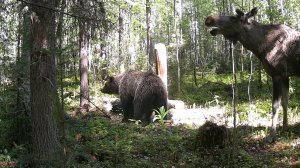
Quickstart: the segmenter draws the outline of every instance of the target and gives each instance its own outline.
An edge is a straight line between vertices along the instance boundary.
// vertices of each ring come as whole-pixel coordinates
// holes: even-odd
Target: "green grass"
[[[298,145],[300,141],[300,124],[290,126],[287,131],[281,133],[281,128],[278,129],[278,141],[274,144],[264,144],[261,138],[267,134],[268,128],[242,127],[238,127],[236,134],[235,148],[232,143],[221,149],[217,148],[208,149],[203,147],[197,147],[197,129],[181,126],[169,127],[159,124],[152,124],[145,127],[132,123],[116,123],[102,116],[100,111],[83,116],[69,117],[66,123],[66,161],[67,167],[120,167],[124,168],[147,167],[237,167],[245,168],[250,167],[283,167],[300,166],[300,153]],[[193,83],[192,76],[187,75],[182,77],[182,91],[179,95],[176,90],[172,85],[169,91],[171,99],[180,99],[191,105],[194,104],[208,107],[217,105],[226,107],[229,112],[231,111],[231,74],[208,74],[203,79],[199,77],[197,87]],[[0,102],[2,105],[0,111],[0,142],[3,147],[0,150],[0,162],[5,161],[14,161],[24,166],[30,158],[31,145],[19,143],[15,144],[13,142],[10,127],[14,123],[9,112],[13,110],[13,91],[5,90],[0,93],[7,96],[2,98]],[[264,73],[261,87],[256,79],[258,74],[254,74],[254,80],[252,83],[252,93],[251,93],[254,109],[262,116],[270,115],[271,103],[271,82]],[[238,81],[237,110],[240,120],[246,120],[249,106],[247,91],[248,82],[246,73],[243,80],[238,77]],[[72,93],[65,98],[65,105],[67,113],[78,107],[79,103],[79,83],[72,78],[65,78],[65,93]],[[289,107],[290,115],[298,115],[300,112],[299,104],[300,94],[300,80],[296,78],[291,78]],[[100,91],[101,86],[98,82],[96,87],[92,86],[90,88],[92,101],[98,105],[100,104],[102,95]]]
[[[171,99],[175,99],[182,100],[190,105],[203,106],[208,107],[217,105],[226,106],[230,115],[231,111],[232,99],[232,74],[212,74],[214,73],[205,75],[202,79],[199,75],[197,78],[197,86],[193,83],[193,79],[192,75],[186,75],[182,76],[182,88],[180,93],[176,91],[177,82],[171,83],[169,90],[169,94]],[[262,73],[261,87],[258,80],[258,74],[254,73],[252,78],[250,95],[251,97],[251,103],[255,108],[254,110],[262,116],[269,114],[272,108],[271,104],[272,96],[272,82],[270,78],[266,73]],[[249,110],[249,105],[248,84],[249,74],[245,72],[242,80],[241,77],[238,73],[237,76],[236,102],[237,106],[237,113],[241,115],[241,119]],[[300,97],[300,79],[295,77],[291,77],[290,80],[289,107],[289,111],[290,111],[296,114],[300,114],[300,107],[299,103]]]
[[[228,144],[222,149],[215,148],[211,149],[201,148],[196,148],[197,138],[197,129],[192,129],[183,126],[173,127],[167,127],[159,124],[143,127],[134,123],[126,123],[112,124],[110,120],[99,115],[94,115],[90,116],[81,116],[68,120],[67,127],[67,139],[68,161],[67,163],[69,167],[96,167],[100,165],[104,167],[134,167],[232,167],[290,167],[292,164],[299,165],[299,159],[294,159],[294,156],[299,156],[299,150],[289,144],[293,141],[299,141],[299,125],[291,126],[287,132],[278,131],[278,142],[275,144],[267,145],[263,143],[262,137],[267,134],[268,129],[264,128],[246,127],[239,127],[236,131],[237,135],[236,146],[234,149],[232,144]],[[189,104],[194,104],[208,107],[217,105],[226,106],[228,111],[231,111],[231,102],[232,98],[231,89],[231,74],[210,74],[198,79],[198,87],[193,84],[192,76],[183,76],[182,91],[180,94],[176,92],[172,85],[169,91],[171,99],[179,99],[184,101]],[[254,106],[254,110],[262,116],[265,116],[270,113],[272,92],[271,85],[271,80],[263,73],[261,87],[256,79],[258,74],[254,74],[254,79],[251,83],[252,87],[251,95]],[[248,76],[246,73],[243,80],[238,77],[238,81],[237,85],[238,91],[237,110],[240,120],[246,120],[249,104],[247,91],[248,83]],[[290,94],[290,109],[295,113],[299,113],[299,109],[295,109],[299,104],[299,90],[294,86],[300,82],[292,78],[291,87],[295,89]],[[276,149],[287,145],[287,147],[278,151]],[[81,138],[76,139],[79,134]]]
[[[71,118],[67,123],[67,134],[68,166],[73,167],[91,167],[99,165],[106,167],[122,167],[126,168],[139,167],[213,167],[266,167],[289,167],[290,162],[294,157],[300,155],[300,151],[289,145],[291,141],[300,138],[299,135],[295,136],[299,127],[290,128],[290,132],[294,133],[292,139],[290,134],[279,133],[279,142],[271,145],[266,145],[258,138],[265,132],[265,128],[241,127],[237,129],[237,135],[236,146],[234,149],[232,143],[228,144],[223,149],[197,147],[197,129],[191,129],[183,126],[169,127],[158,124],[152,124],[145,127],[131,123],[126,123],[112,124],[109,119],[101,117],[101,115],[91,115],[89,116],[81,116],[77,118]],[[81,138],[75,138],[79,133]],[[290,158],[284,160],[284,157]]]

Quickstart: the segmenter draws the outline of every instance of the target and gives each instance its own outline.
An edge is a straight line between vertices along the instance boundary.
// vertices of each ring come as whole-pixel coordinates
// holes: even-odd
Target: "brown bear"
[[[152,117],[153,109],[157,109],[164,105],[165,110],[167,107],[167,91],[162,79],[152,72],[143,72],[130,70],[120,75],[114,77],[110,77],[101,91],[104,93],[113,94],[119,94],[124,111],[124,119],[132,118],[132,117],[136,120],[140,120],[144,123],[148,124],[148,123],[152,122]]]

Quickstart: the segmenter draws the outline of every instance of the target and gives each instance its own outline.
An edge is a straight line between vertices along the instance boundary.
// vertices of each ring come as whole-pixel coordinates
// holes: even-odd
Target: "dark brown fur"
[[[276,132],[276,128],[279,109],[279,105],[281,104],[283,108],[283,128],[287,127],[288,123],[287,118],[288,93],[289,83],[289,76],[300,76],[300,33],[284,25],[264,25],[257,22],[253,19],[257,12],[257,8],[253,8],[251,11],[245,14],[241,10],[236,10],[237,15],[233,16],[210,16],[206,18],[205,23],[207,27],[213,27],[210,33],[214,36],[218,34],[222,35],[227,39],[235,43],[239,41],[246,48],[254,53],[259,58],[265,70],[272,78],[273,83],[272,118],[272,129],[270,135],[271,141],[275,140]]]
[[[134,119],[143,121],[145,123],[151,122],[151,117],[153,109],[157,109],[163,105],[166,110],[167,106],[167,92],[164,84],[160,78],[156,75],[150,72],[129,71],[115,77],[110,77],[101,91],[105,93],[114,94],[119,93],[122,105],[124,109],[124,118],[127,119],[134,116]]]

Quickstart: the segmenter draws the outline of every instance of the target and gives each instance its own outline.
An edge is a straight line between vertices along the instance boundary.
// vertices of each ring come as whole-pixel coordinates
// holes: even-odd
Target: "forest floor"
[[[65,125],[65,139],[64,143],[66,155],[66,167],[87,167],[148,168],[157,167],[180,168],[234,167],[243,168],[300,167],[300,110],[299,106],[300,94],[300,79],[291,78],[290,86],[288,116],[289,126],[284,132],[280,126],[277,132],[277,142],[270,144],[265,142],[264,139],[269,133],[272,90],[270,79],[262,75],[262,86],[255,80],[251,83],[250,97],[248,93],[248,80],[238,80],[236,100],[237,128],[233,130],[231,78],[231,74],[212,74],[198,80],[198,85],[194,84],[191,76],[183,76],[182,92],[178,93],[175,88],[169,87],[169,98],[185,101],[186,105],[171,111],[173,118],[173,124],[164,124],[156,123],[144,126],[135,121],[127,122],[122,122],[122,117],[118,114],[114,114],[108,117],[101,105],[105,105],[104,95],[99,92],[101,85],[91,89],[91,103],[100,106],[100,110],[94,107],[87,113],[82,113],[75,107],[79,107],[79,83],[69,78],[65,80],[65,111],[67,111],[67,117]],[[30,134],[16,134],[19,130],[11,130],[15,124],[29,124],[31,119],[24,118],[24,122],[16,123],[14,113],[1,113],[0,132],[0,143],[5,147],[0,150],[0,162],[10,162],[25,165],[30,158],[31,144],[15,143],[15,139],[31,139]],[[225,141],[225,146],[205,147],[200,144],[201,126],[207,121],[212,121],[220,125],[225,125],[231,134],[219,138]],[[5,93],[5,107],[1,106],[1,111],[9,111],[14,101],[10,101],[14,92]]]
[[[117,114],[109,118],[100,111],[96,110],[84,115],[80,114],[70,117],[67,121],[67,141],[68,159],[67,163],[69,166],[82,167],[167,167],[246,167],[300,167],[300,124],[291,125],[284,133],[279,127],[277,143],[269,144],[264,142],[263,138],[267,135],[267,131],[266,127],[240,126],[235,129],[231,128],[227,129],[235,132],[235,140],[230,137],[225,138],[226,144],[223,148],[215,147],[202,147],[199,143],[199,129],[194,125],[178,124],[174,126],[168,125],[162,125],[157,123],[146,126],[142,126],[134,121],[125,123],[120,121],[120,116]]]
[[[265,142],[264,138],[268,135],[271,116],[270,116],[272,88],[268,78],[263,76],[262,87],[256,80],[252,83],[250,92],[252,101],[247,93],[248,80],[241,80],[237,85],[238,91],[236,108],[237,114],[237,128],[233,129],[231,81],[231,76],[227,74],[219,74],[205,77],[198,80],[198,86],[193,85],[192,76],[183,76],[184,88],[180,94],[170,87],[169,96],[176,99],[186,101],[185,107],[177,108],[171,112],[173,116],[173,124],[163,124],[156,123],[144,126],[135,121],[127,122],[121,122],[121,115],[115,114],[110,117],[103,113],[103,108],[98,109],[94,108],[91,112],[84,114],[70,115],[66,123],[67,166],[72,167],[118,167],[122,168],[159,167],[177,168],[181,167],[204,168],[211,167],[215,168],[220,167],[256,168],[283,167],[300,167],[300,127],[299,118],[300,114],[299,101],[300,97],[299,81],[292,79],[290,87],[289,116],[289,126],[284,132],[280,126],[277,132],[277,142],[270,144]],[[205,147],[200,145],[201,126],[207,121],[212,121],[220,125],[225,125],[228,131],[232,133],[224,138],[226,143],[222,148],[217,147]],[[92,101],[99,105],[106,101],[102,94],[101,98],[94,98]],[[69,107],[77,107],[71,104],[75,101],[70,100]]]

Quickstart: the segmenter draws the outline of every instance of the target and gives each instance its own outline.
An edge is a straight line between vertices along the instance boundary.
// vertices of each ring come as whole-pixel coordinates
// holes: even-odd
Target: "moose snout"
[[[211,27],[215,25],[215,20],[213,16],[208,16],[205,21],[205,25],[209,27]]]

